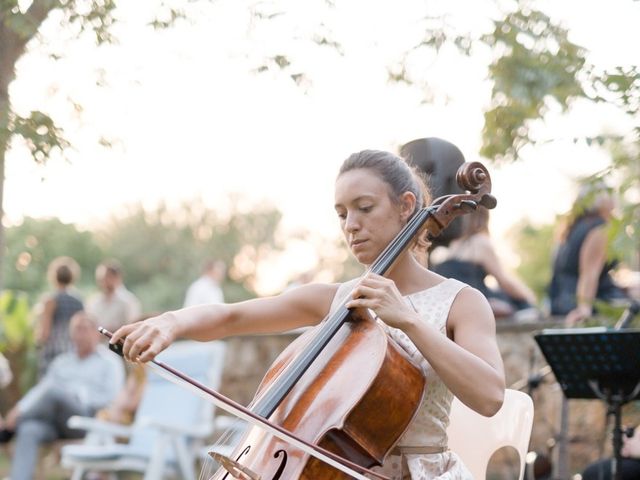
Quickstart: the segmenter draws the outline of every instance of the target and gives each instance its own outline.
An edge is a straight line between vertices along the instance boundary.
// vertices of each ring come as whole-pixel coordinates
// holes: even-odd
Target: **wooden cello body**
[[[316,359],[297,385],[268,419],[304,439],[365,467],[381,465],[388,452],[397,442],[408,426],[416,412],[423,395],[425,383],[423,374],[373,319],[360,317],[344,324],[333,340]],[[259,429],[253,427],[241,442],[234,459],[266,480],[305,479],[345,479],[350,477]],[[257,398],[293,359],[303,351],[313,335],[312,330],[297,339],[281,354],[268,371],[257,393]],[[234,478],[223,469],[211,478],[218,479]]]
[[[323,448],[356,465],[367,468],[383,464],[385,458],[401,438],[421,405],[425,384],[424,375],[367,311],[346,309],[344,303],[321,323],[298,338],[282,353],[268,371],[250,408],[253,413],[290,432],[296,437]],[[229,480],[233,478],[248,480],[321,480],[346,479],[350,476],[254,426],[245,435],[232,455],[228,457],[217,456],[223,466],[212,476],[211,480]],[[495,207],[495,199],[489,195],[490,183],[488,172],[481,164],[474,162],[460,167],[458,182],[472,194],[441,197],[431,206],[418,211],[368,270],[383,275],[426,226],[429,236],[436,236],[455,217],[482,205],[489,209]]]

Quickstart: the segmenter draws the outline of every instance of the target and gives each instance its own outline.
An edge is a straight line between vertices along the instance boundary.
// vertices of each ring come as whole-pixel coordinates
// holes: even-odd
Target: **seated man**
[[[62,438],[80,438],[85,433],[67,428],[67,419],[73,415],[93,416],[97,410],[107,405],[116,395],[123,385],[124,377],[124,368],[121,360],[103,346],[99,346],[99,335],[96,324],[83,310],[73,315],[70,321],[70,334],[74,349],[55,358],[43,379],[28,392],[7,414],[0,436],[0,441],[8,441],[15,431],[16,439],[10,475],[11,480],[32,480],[40,444]]]

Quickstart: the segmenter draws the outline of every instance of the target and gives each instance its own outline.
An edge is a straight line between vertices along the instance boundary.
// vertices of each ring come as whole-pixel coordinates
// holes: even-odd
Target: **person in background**
[[[114,260],[107,260],[97,266],[95,276],[100,292],[88,301],[87,310],[97,321],[99,325],[112,332],[121,326],[133,322],[141,315],[141,304],[135,295],[126,288],[123,282],[123,275],[120,263]]]
[[[147,381],[147,374],[145,365],[138,363],[125,363],[126,377],[124,388],[119,392],[111,403],[97,412],[95,417],[101,420],[128,425],[132,423],[136,412],[142,398]],[[154,315],[145,313],[134,321],[142,321]],[[112,358],[119,360],[115,355]]]
[[[585,185],[581,188],[571,210],[567,216],[566,225],[560,236],[560,243],[554,256],[551,282],[549,288],[550,314],[565,317],[566,325],[573,325],[584,320],[593,314],[594,302],[597,299],[613,304],[628,301],[627,295],[614,281],[610,273],[616,265],[617,261],[608,259],[608,241],[607,228],[613,216],[615,202],[611,189],[601,182]]]
[[[226,275],[226,264],[221,260],[207,260],[203,267],[201,276],[190,285],[185,295],[184,307],[224,302],[224,295],[221,287]]]
[[[132,423],[137,409],[140,403],[146,383],[146,370],[143,364],[135,363],[127,364],[127,374],[124,386],[110,404],[101,409],[96,413],[95,417],[101,420],[127,425]]]
[[[503,403],[505,387],[504,370],[495,335],[495,320],[487,301],[481,293],[454,279],[447,279],[428,270],[416,257],[416,251],[426,248],[425,242],[414,241],[414,245],[399,254],[386,277],[370,273],[343,283],[309,283],[286,291],[279,295],[229,304],[218,303],[191,307],[169,312],[120,328],[111,339],[112,343],[123,342],[123,354],[127,360],[143,363],[150,360],[180,337],[208,341],[242,334],[279,332],[320,324],[326,316],[344,306],[349,309],[365,308],[371,310],[381,329],[397,343],[425,374],[429,392],[423,396],[415,416],[380,472],[390,477],[418,479],[452,478],[470,480],[472,476],[459,457],[448,449],[446,427],[453,395],[484,416],[493,416]],[[429,203],[429,194],[421,177],[402,159],[388,152],[366,150],[353,154],[344,161],[335,182],[334,210],[346,242],[356,260],[365,267],[371,265],[408,222],[416,210]]]
[[[122,362],[113,362],[112,353],[99,344],[99,335],[95,321],[85,311],[78,311],[70,320],[70,335],[73,345],[73,350],[59,355],[54,359],[46,374],[7,414],[0,431],[0,442],[7,442],[15,435],[15,446],[9,479],[14,480],[32,480],[37,459],[39,446],[43,443],[62,438],[81,438],[85,432],[70,429],[67,425],[67,421],[72,415],[93,416],[101,408],[108,404],[122,387],[124,382],[124,371]]]
[[[9,362],[5,356],[0,352],[0,389],[6,388],[10,384],[13,379],[13,373],[10,366]]]
[[[44,299],[36,328],[36,343],[39,347],[38,354],[38,371],[39,377],[43,376],[53,359],[60,354],[68,351],[73,347],[69,333],[69,326],[70,318],[77,312],[83,309],[83,304],[78,293],[73,288],[75,282],[79,278],[80,268],[76,261],[72,258],[64,256],[56,258],[49,264],[47,276],[53,288],[53,292],[47,295]]]
[[[636,427],[633,431],[633,433],[630,437],[623,435],[623,446],[621,451],[622,459],[619,465],[617,466],[620,473],[620,480],[636,480],[640,478],[640,428]],[[611,471],[611,459],[603,459],[589,465],[582,474],[582,480],[612,480]]]
[[[462,218],[462,224],[461,235],[451,241],[443,259],[436,263],[432,255],[433,264],[431,270],[445,277],[460,280],[477,289],[486,296],[496,317],[503,317],[512,315],[518,311],[533,308],[537,301],[535,294],[525,283],[504,267],[491,241],[489,230],[489,211],[483,208],[479,208],[473,212],[466,215]],[[488,275],[493,276],[497,283],[498,288],[490,288],[485,281]]]

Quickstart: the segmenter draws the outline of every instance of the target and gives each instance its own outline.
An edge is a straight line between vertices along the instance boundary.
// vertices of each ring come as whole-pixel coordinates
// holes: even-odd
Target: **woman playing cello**
[[[123,341],[123,354],[128,360],[145,362],[150,360],[180,337],[205,341],[237,335],[276,332],[318,324],[349,295],[347,308],[369,308],[388,333],[422,369],[427,379],[425,396],[411,424],[379,471],[395,479],[472,479],[471,475],[454,453],[447,450],[446,430],[450,405],[453,394],[474,410],[486,416],[492,416],[502,405],[505,385],[503,367],[495,336],[495,321],[487,300],[477,291],[456,280],[446,279],[424,268],[411,250],[404,250],[384,277],[371,273],[343,284],[307,284],[273,297],[256,299],[234,304],[220,304],[192,307],[170,312],[118,329],[111,340],[112,344]],[[350,250],[361,264],[369,266],[403,227],[415,211],[427,203],[426,188],[419,175],[402,159],[388,152],[366,150],[350,156],[342,165],[335,184],[335,210]]]

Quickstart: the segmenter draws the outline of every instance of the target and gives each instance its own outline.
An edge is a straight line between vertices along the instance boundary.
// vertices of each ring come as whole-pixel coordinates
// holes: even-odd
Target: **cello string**
[[[151,360],[145,364],[157,374],[171,382],[178,384],[207,399],[223,410],[256,426],[276,437],[296,447],[315,458],[359,480],[370,480],[362,474],[366,473],[382,480],[391,480],[384,475],[373,471],[310,442],[297,437],[277,424],[272,424],[269,420],[259,416],[231,399],[187,376],[181,372],[158,360]],[[109,346],[112,351],[122,356],[122,342]],[[99,332],[109,338],[114,335],[103,327],[98,327]]]
[[[308,343],[306,348],[290,363],[273,383],[269,385],[256,401],[251,411],[267,419],[282,401],[312,363],[342,326],[350,314],[349,310],[344,306],[349,299],[348,295],[338,309],[317,327],[318,331]],[[365,276],[371,271],[382,275],[391,265],[400,252],[404,249],[430,216],[435,207],[424,207],[417,211],[410,219],[407,224],[385,248],[373,265],[362,275]]]
[[[192,379],[188,379],[180,372],[159,361],[152,360],[146,364],[158,374],[172,382],[180,384],[197,394],[207,398],[222,409],[262,429],[292,445],[302,450],[306,453],[343,472],[358,480],[370,480],[359,471],[365,472],[378,478],[388,480],[386,476],[369,470],[317,445],[311,444],[294,436],[288,431],[276,424],[272,424],[266,419],[257,416],[252,412],[244,411],[242,406]]]
[[[218,452],[225,447],[233,446],[235,450],[235,444],[246,427],[246,422],[245,422],[238,418],[234,418],[231,425],[224,430],[216,439],[214,443],[206,447],[207,453],[211,451]],[[207,480],[222,466],[213,458],[207,454],[202,466],[199,480]],[[226,418],[233,418],[227,416]]]
[[[214,462],[212,458],[207,455],[203,461],[199,476],[198,475],[198,480],[207,480],[213,475],[214,471]]]

